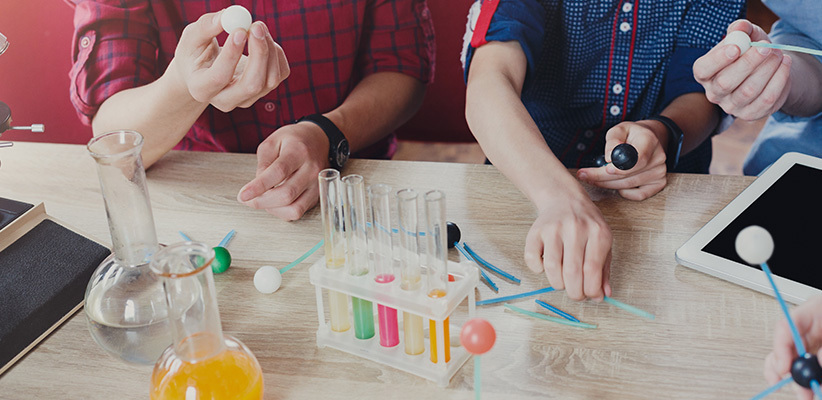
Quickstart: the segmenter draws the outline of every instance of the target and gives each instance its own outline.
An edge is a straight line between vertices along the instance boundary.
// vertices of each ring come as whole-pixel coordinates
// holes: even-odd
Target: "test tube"
[[[375,282],[382,284],[387,284],[394,281],[392,239],[390,205],[391,186],[381,184],[377,184],[370,187],[370,195],[373,212],[373,231],[376,242],[374,247],[375,255]],[[380,333],[380,344],[384,347],[395,347],[399,342],[397,315],[397,310],[383,305],[378,305],[378,310]]]
[[[413,297],[421,287],[421,278],[418,249],[418,194],[412,189],[404,189],[397,192],[397,199],[399,219],[399,231],[401,274],[401,289],[408,292]],[[416,355],[424,353],[423,320],[421,316],[407,312],[403,312],[404,341],[406,354]]]
[[[339,171],[330,168],[321,171],[318,176],[319,182],[321,211],[323,224],[326,267],[329,270],[337,270],[345,266],[345,240],[344,235]],[[347,295],[339,292],[328,290],[331,325],[331,329],[336,332],[346,332],[350,327],[348,316]]]
[[[345,193],[344,202],[345,232],[348,252],[346,258],[348,273],[354,276],[363,276],[368,274],[368,247],[366,235],[365,199],[364,190],[364,178],[359,175],[349,175],[341,179]],[[351,298],[353,313],[355,337],[359,339],[369,339],[374,336],[373,303],[353,296]]]
[[[447,231],[445,215],[445,195],[443,191],[433,190],[425,193],[425,202],[427,229],[426,233],[427,241],[427,269],[428,296],[432,298],[443,299],[447,294],[448,273],[447,268]],[[437,348],[442,346],[445,362],[450,361],[449,319],[447,318],[443,321],[441,346],[437,346],[438,338],[435,319],[429,321],[429,331],[431,354],[431,362],[437,363]]]

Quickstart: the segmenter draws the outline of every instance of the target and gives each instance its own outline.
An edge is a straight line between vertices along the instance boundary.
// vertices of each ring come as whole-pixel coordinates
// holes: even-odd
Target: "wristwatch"
[[[334,123],[326,117],[321,114],[311,114],[298,119],[295,123],[306,121],[311,122],[317,125],[323,130],[329,141],[329,161],[332,168],[340,170],[348,160],[350,153],[349,143],[344,135]]]
[[[655,120],[661,122],[668,129],[668,142],[666,152],[666,156],[667,172],[673,172],[677,166],[680,156],[682,143],[684,136],[683,132],[679,126],[675,122],[669,118],[661,115],[658,115],[647,118],[649,120]]]

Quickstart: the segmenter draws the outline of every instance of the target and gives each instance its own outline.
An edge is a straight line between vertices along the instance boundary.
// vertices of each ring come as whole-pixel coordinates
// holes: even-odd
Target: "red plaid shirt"
[[[329,112],[339,106],[357,84],[367,75],[385,71],[401,72],[427,83],[432,80],[434,67],[433,27],[426,0],[214,0],[206,1],[184,0],[65,0],[75,5],[71,99],[82,121],[88,125],[102,103],[118,91],[145,85],[158,79],[169,65],[184,27],[208,12],[215,12],[234,4],[244,5],[255,19],[266,22],[273,38],[284,50],[291,69],[290,76],[277,88],[247,109],[238,108],[226,114],[209,105],[175,149],[256,153],[257,146],[276,129],[308,114]],[[378,157],[392,154],[394,141],[392,135],[358,155]],[[222,44],[228,35],[223,33],[217,39]]]

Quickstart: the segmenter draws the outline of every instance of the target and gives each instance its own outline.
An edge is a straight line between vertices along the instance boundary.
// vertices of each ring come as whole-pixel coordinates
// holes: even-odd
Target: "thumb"
[[[618,124],[607,131],[605,138],[606,139],[605,146],[605,157],[608,162],[611,162],[611,153],[615,147],[627,141],[629,133],[629,128],[624,124]]]

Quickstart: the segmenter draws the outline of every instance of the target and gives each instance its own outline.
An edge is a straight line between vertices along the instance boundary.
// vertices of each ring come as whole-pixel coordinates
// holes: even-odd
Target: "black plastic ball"
[[[594,159],[593,164],[594,167],[601,167],[607,165],[608,163],[604,155],[600,155]]]
[[[447,224],[447,244],[448,248],[453,248],[455,244],[460,241],[461,237],[461,232],[459,228],[455,223],[448,221]]]
[[[611,159],[614,166],[621,170],[628,170],[635,166],[638,160],[638,152],[633,146],[627,143],[622,143],[614,148],[611,154]]]
[[[807,388],[811,387],[810,381],[815,380],[819,383],[822,383],[822,368],[816,355],[806,353],[805,355],[798,357],[793,361],[791,369],[791,374],[794,381],[801,386]]]

